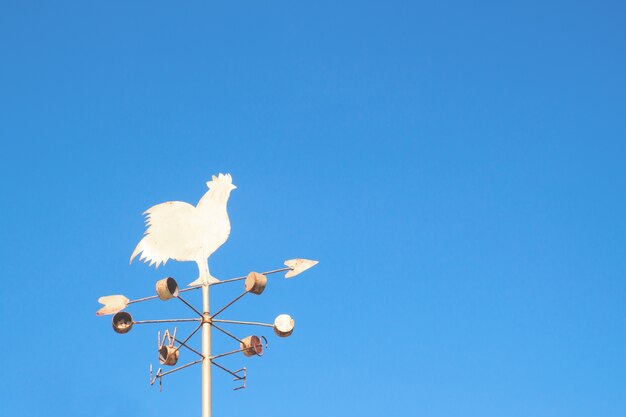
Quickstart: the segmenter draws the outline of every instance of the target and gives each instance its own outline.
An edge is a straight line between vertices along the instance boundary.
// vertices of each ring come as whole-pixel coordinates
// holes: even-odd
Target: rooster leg
[[[191,286],[202,285],[202,284],[219,282],[218,279],[210,275],[208,264],[208,259],[204,259],[199,261],[197,260],[196,262],[198,266],[199,272],[199,277],[194,281],[187,285]]]

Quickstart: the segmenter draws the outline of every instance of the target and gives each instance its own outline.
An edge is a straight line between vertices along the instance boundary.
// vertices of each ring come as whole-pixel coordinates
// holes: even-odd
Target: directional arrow
[[[318,264],[318,261],[298,258],[297,259],[293,259],[285,261],[284,264],[291,269],[285,276],[285,278],[289,278],[293,277]]]
[[[122,295],[112,295],[108,296],[99,297],[98,302],[104,305],[101,309],[96,312],[97,317],[98,316],[114,314],[126,308],[130,300],[126,297]]]

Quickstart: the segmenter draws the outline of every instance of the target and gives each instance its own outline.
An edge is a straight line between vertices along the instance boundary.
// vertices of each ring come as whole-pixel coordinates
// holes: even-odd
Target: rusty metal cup
[[[264,291],[267,281],[267,277],[260,273],[254,272],[250,272],[247,277],[245,281],[245,290],[248,292],[259,295]]]
[[[113,317],[112,322],[112,326],[115,332],[122,334],[128,333],[132,329],[133,323],[132,316],[127,312],[117,312]]]
[[[179,292],[178,285],[175,279],[171,277],[168,277],[163,279],[156,282],[156,291],[160,299],[164,301],[168,300],[172,298],[177,297]]]
[[[243,354],[248,357],[257,355],[261,356],[263,352],[263,346],[259,337],[254,335],[243,338],[239,348],[244,349]]]
[[[161,364],[171,366],[176,365],[179,357],[179,349],[172,346],[168,346],[164,345],[159,350],[159,360]]]

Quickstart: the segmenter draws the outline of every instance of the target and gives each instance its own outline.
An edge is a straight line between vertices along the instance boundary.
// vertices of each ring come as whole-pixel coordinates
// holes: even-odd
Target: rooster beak
[[[237,189],[237,185],[236,187],[234,184],[230,186],[232,187],[231,188],[232,190]]]

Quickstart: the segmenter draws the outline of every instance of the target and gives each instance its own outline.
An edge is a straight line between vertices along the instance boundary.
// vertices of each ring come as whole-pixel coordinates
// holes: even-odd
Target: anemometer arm
[[[177,339],[173,339],[180,345],[175,349],[179,350],[181,346],[183,346],[194,353],[195,353],[201,357],[202,358],[204,358],[204,355],[203,355],[196,350],[192,348],[186,344],[187,339],[188,339],[194,334],[192,334],[184,341],[180,341]],[[201,326],[200,325],[197,330],[201,328]]]
[[[243,340],[238,338],[227,331],[218,326],[212,322],[211,324],[213,328],[214,328],[226,335],[237,341],[241,343],[243,343]]]
[[[245,291],[223,307],[211,316],[212,319],[221,313],[229,307],[239,300],[249,292],[250,291]]]
[[[179,343],[179,346],[175,350],[179,350],[181,345],[182,346],[183,346],[204,358],[204,355],[203,355],[199,353],[195,350],[187,345],[186,343],[197,331],[201,329],[202,325],[202,323],[194,329],[182,342],[176,339],[174,340]]]
[[[176,298],[177,298],[186,305],[197,314],[198,314],[201,319],[200,320],[205,316],[200,312],[188,302],[178,295]]]
[[[227,320],[223,320],[215,319],[214,322],[225,323],[233,324],[248,325],[260,326],[269,327],[274,327],[274,325],[266,323],[255,322],[243,321]]]
[[[197,322],[202,320],[198,318],[190,318],[188,319],[170,319],[148,320],[134,321],[131,323],[136,324],[149,324],[162,323],[183,322]]]

